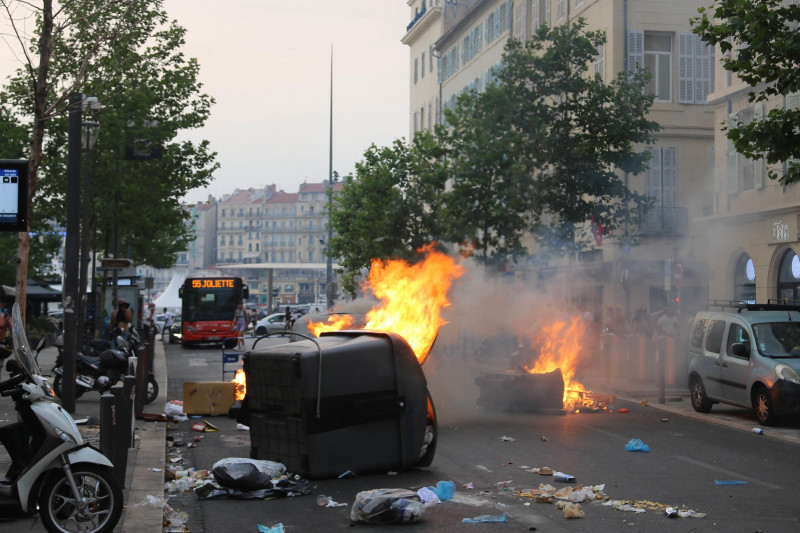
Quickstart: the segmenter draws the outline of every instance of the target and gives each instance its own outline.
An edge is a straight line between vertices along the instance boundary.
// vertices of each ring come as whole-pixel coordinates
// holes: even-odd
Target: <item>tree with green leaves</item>
[[[363,160],[356,163],[355,175],[346,177],[341,192],[334,197],[331,210],[331,222],[335,232],[330,247],[330,253],[337,257],[343,272],[343,288],[351,294],[355,294],[362,269],[368,268],[374,258],[386,259],[395,257],[411,260],[418,248],[440,238],[439,214],[441,209],[441,200],[448,175],[448,164],[442,148],[431,133],[420,130],[410,144],[398,139],[389,146],[379,148],[374,145],[365,151]]]
[[[203,126],[214,100],[200,91],[198,62],[182,55],[185,30],[167,17],[162,0],[81,0],[54,7],[52,0],[42,0],[40,6],[30,2],[0,0],[15,29],[23,27],[17,18],[24,7],[38,20],[36,35],[18,34],[23,64],[6,85],[3,99],[11,104],[15,118],[31,129],[28,184],[32,219],[62,222],[65,193],[67,100],[76,91],[99,98],[104,107],[99,117],[86,117],[101,122],[100,139],[89,152],[91,171],[90,194],[82,200],[89,203],[92,247],[110,257],[117,250],[138,262],[160,267],[171,266],[178,251],[184,250],[192,232],[180,199],[188,190],[208,183],[217,164],[207,142],[195,143],[175,140],[180,131]],[[24,295],[29,243],[28,233],[20,233],[17,291]],[[157,147],[161,157],[126,158],[126,148],[143,141],[148,155]]]
[[[699,9],[700,17],[691,20],[695,31],[705,43],[720,46],[722,65],[752,87],[748,95],[749,102],[762,102],[782,96],[787,105],[772,108],[762,120],[727,127],[727,135],[739,153],[756,160],[765,158],[770,165],[769,178],[784,184],[800,182],[800,30],[800,6],[797,1],[775,0],[715,0],[711,6]],[[786,172],[778,172],[776,167],[788,160]]]
[[[503,57],[503,66],[496,74],[498,81],[483,92],[462,94],[454,111],[445,111],[452,128],[447,137],[456,178],[447,199],[448,228],[458,228],[457,234],[476,249],[484,262],[499,262],[504,255],[515,258],[527,252],[521,241],[523,232],[534,230],[541,245],[556,254],[572,256],[585,245],[575,229],[595,223],[614,232],[635,219],[647,199],[629,189],[620,178],[620,172],[642,173],[649,157],[638,145],[651,143],[659,125],[647,117],[654,96],[643,91],[647,77],[645,71],[623,72],[609,83],[588,72],[606,38],[602,31],[584,31],[585,21],[580,19],[574,23],[548,28],[543,25],[527,43],[509,39]]]

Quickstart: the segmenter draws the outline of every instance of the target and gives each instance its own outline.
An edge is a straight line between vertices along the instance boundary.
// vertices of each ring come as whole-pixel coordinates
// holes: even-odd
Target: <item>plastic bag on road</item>
[[[222,459],[213,464],[212,470],[218,467],[233,464],[242,464],[242,463],[254,465],[259,471],[272,477],[278,477],[286,473],[286,469],[283,464],[271,461],[246,458],[231,457]]]
[[[649,446],[644,443],[639,439],[631,439],[625,446],[626,451],[630,451],[649,452]]]
[[[216,466],[211,471],[215,479],[222,487],[243,491],[251,491],[263,489],[267,489],[272,487],[271,479],[269,475],[259,471],[255,465],[247,463],[234,463],[226,465]]]
[[[477,516],[473,518],[466,518],[462,519],[462,523],[500,523],[507,522],[507,517],[505,513],[501,515],[483,515]]]
[[[359,492],[351,509],[351,521],[356,522],[381,524],[398,523],[414,523],[423,515],[424,507],[415,491],[404,489],[376,489],[372,490]]]

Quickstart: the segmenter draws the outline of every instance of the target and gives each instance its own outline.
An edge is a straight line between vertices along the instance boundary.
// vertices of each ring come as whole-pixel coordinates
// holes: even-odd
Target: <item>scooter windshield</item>
[[[22,321],[19,305],[15,303],[12,308],[12,335],[14,347],[14,353],[16,358],[31,379],[36,375],[41,375],[40,369],[33,355],[27,340]]]

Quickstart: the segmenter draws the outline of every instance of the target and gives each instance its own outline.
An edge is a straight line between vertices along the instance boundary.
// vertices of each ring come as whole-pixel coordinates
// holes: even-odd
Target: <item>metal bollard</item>
[[[134,412],[137,415],[143,412],[144,408],[147,389],[147,370],[148,366],[147,359],[147,351],[143,349],[140,349],[138,354],[138,362],[136,370],[135,396],[134,403]]]
[[[114,398],[114,419],[115,425],[113,437],[114,442],[113,449],[113,457],[111,458],[117,478],[124,487],[126,478],[129,440],[125,430],[127,427],[125,418],[125,408],[126,402],[124,398],[124,388],[120,385],[115,385],[111,387],[111,393]]]
[[[147,369],[149,373],[153,373],[154,345],[155,347],[155,328],[148,328],[147,331],[145,349],[147,356]]]
[[[135,448],[135,433],[134,429],[135,421],[134,405],[135,389],[135,383],[136,379],[134,375],[128,375],[123,378],[123,395],[125,404],[123,409],[121,410],[124,414],[122,427],[128,428],[128,448]]]
[[[114,451],[115,409],[115,399],[113,395],[109,393],[103,393],[100,399],[100,423],[99,448],[102,453],[113,462]]]

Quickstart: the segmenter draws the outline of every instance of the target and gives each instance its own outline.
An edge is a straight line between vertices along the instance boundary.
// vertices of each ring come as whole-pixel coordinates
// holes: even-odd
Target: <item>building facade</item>
[[[584,238],[590,248],[579,257],[579,265],[569,265],[540,261],[535,252],[525,262],[512,267],[517,278],[553,292],[564,300],[596,308],[614,304],[630,309],[644,305],[654,312],[677,298],[688,311],[708,299],[705,239],[691,221],[709,214],[711,207],[710,189],[713,174],[715,115],[707,100],[713,81],[713,51],[691,33],[690,17],[696,16],[700,1],[548,0],[480,0],[444,1],[442,6],[430,6],[418,0],[408,2],[413,14],[425,7],[426,13],[408,28],[403,40],[410,47],[412,67],[411,102],[411,134],[420,129],[412,116],[421,114],[421,102],[440,100],[442,110],[454,107],[457,96],[469,90],[483,91],[501,66],[504,44],[511,37],[526,41],[542,24],[550,27],[586,19],[587,30],[603,30],[608,40],[600,49],[590,72],[598,74],[608,83],[625,70],[638,65],[653,74],[648,89],[657,95],[650,115],[661,127],[654,146],[640,148],[653,154],[648,171],[639,175],[622,175],[630,188],[651,198],[653,205],[638,227],[627,229],[639,242],[633,247],[610,235],[598,240],[587,225]],[[413,66],[432,40],[437,84],[414,82]],[[672,276],[676,263],[683,273],[677,280]],[[414,27],[427,21],[437,22],[419,29]],[[439,9],[440,15],[434,19],[428,12]]]

